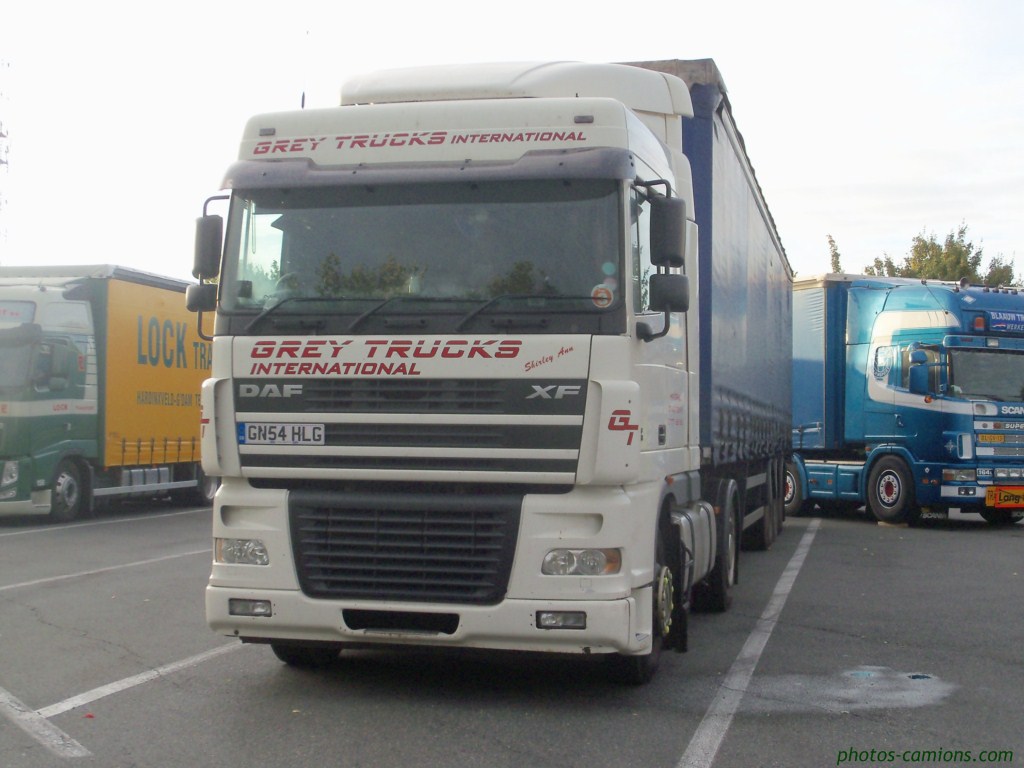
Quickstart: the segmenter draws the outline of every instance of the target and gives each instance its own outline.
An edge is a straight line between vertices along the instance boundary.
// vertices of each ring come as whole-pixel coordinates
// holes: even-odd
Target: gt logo
[[[239,384],[239,397],[285,398],[302,395],[302,385],[294,384],[279,385],[271,384],[262,385],[254,384]]]
[[[536,398],[547,399],[562,399],[566,397],[576,396],[580,394],[581,387],[578,385],[551,385],[547,386],[535,385],[531,385],[534,391],[525,399],[532,399]]]
[[[631,423],[631,411],[627,410],[617,410],[613,412],[608,424],[608,430],[613,431],[628,431],[627,445],[632,445],[634,435],[637,430],[639,430],[639,426]]]

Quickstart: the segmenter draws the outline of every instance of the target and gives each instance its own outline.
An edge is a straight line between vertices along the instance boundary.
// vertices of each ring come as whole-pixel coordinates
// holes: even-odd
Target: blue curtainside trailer
[[[707,60],[644,62],[640,66],[676,75],[688,83],[694,115],[683,122],[683,150],[692,168],[695,214],[699,235],[699,277],[700,441],[704,483],[742,476],[739,500],[745,545],[750,548],[768,547],[781,528],[785,460],[790,442],[791,371],[786,353],[791,343],[793,273],[736,124],[724,82],[712,59]]]

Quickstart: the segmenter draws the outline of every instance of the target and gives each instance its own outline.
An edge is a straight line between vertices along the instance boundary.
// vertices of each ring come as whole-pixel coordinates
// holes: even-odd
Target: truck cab
[[[923,516],[944,516],[950,508],[977,512],[992,524],[1008,524],[1024,517],[1024,419],[1018,418],[1024,411],[1024,298],[1017,290],[935,281],[830,275],[796,284],[794,311],[804,316],[794,324],[794,459],[789,476],[791,512],[806,504],[864,504],[882,522],[903,522]]]

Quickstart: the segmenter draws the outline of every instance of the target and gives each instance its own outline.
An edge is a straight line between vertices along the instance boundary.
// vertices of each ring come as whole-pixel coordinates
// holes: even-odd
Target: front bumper
[[[51,508],[51,490],[46,490],[32,492],[30,498],[26,499],[6,500],[0,500],[0,518],[5,517],[24,515],[48,515]]]
[[[638,589],[626,599],[604,600],[547,600],[507,599],[494,606],[466,606],[378,603],[314,600],[297,591],[273,590],[248,590],[208,585],[206,592],[206,614],[209,625],[216,632],[243,639],[368,643],[396,645],[421,645],[546,652],[646,654],[651,651],[651,593],[649,587]],[[390,629],[350,629],[344,621],[345,610],[445,614],[454,614],[457,618],[456,629],[450,633]],[[586,612],[586,629],[540,629],[536,620],[538,611]],[[231,598],[270,600],[273,613],[268,617],[242,617],[229,615],[229,602]]]

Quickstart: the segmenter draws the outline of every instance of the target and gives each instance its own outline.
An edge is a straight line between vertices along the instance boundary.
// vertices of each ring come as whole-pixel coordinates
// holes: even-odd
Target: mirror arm
[[[656,334],[647,322],[641,321],[637,323],[637,334],[640,339],[645,342],[649,342],[663,337],[669,333],[671,326],[671,320],[670,313],[667,309],[664,314],[664,328]]]

